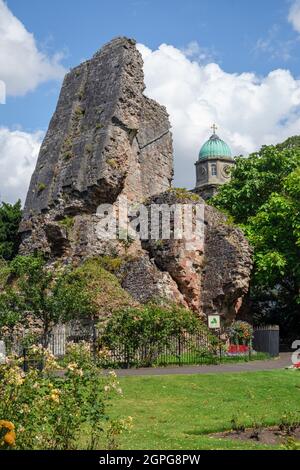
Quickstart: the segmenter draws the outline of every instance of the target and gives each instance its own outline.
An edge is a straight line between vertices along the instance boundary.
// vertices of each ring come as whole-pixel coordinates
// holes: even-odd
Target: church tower
[[[207,199],[215,195],[222,184],[226,183],[230,180],[231,170],[234,164],[234,159],[232,156],[231,151],[228,145],[216,135],[216,125],[212,125],[213,133],[207,142],[204,143],[199,153],[198,161],[195,163],[196,169],[196,185],[194,192],[200,195],[203,199]]]

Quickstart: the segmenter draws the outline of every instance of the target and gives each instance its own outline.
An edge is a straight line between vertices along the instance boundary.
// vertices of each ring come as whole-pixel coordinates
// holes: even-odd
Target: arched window
[[[217,174],[217,166],[214,162],[212,165],[211,163],[211,174],[212,176],[216,176]]]

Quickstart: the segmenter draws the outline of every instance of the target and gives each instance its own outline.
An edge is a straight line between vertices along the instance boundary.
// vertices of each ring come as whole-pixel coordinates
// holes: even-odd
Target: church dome
[[[205,142],[201,149],[199,153],[199,160],[219,158],[229,159],[233,159],[231,153],[229,146],[214,133],[207,142]]]

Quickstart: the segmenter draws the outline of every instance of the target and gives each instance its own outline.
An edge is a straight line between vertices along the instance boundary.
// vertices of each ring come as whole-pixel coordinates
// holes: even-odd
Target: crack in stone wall
[[[139,149],[142,150],[148,146],[156,142],[166,135],[170,133],[170,131],[168,130],[166,131],[157,137],[152,140],[141,146],[142,145],[139,145]],[[137,139],[138,141],[138,138]]]

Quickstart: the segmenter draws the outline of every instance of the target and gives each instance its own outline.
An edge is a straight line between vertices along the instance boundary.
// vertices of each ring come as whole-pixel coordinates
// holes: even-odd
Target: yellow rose
[[[0,420],[0,428],[4,427],[5,428],[9,430],[9,431],[13,431],[15,427],[13,423],[9,421],[5,420]]]
[[[16,435],[14,431],[12,430],[11,429],[4,437],[4,441],[7,445],[12,446],[14,446],[15,445]]]
[[[51,394],[50,398],[53,402],[58,403],[59,403],[59,396],[56,394]]]

